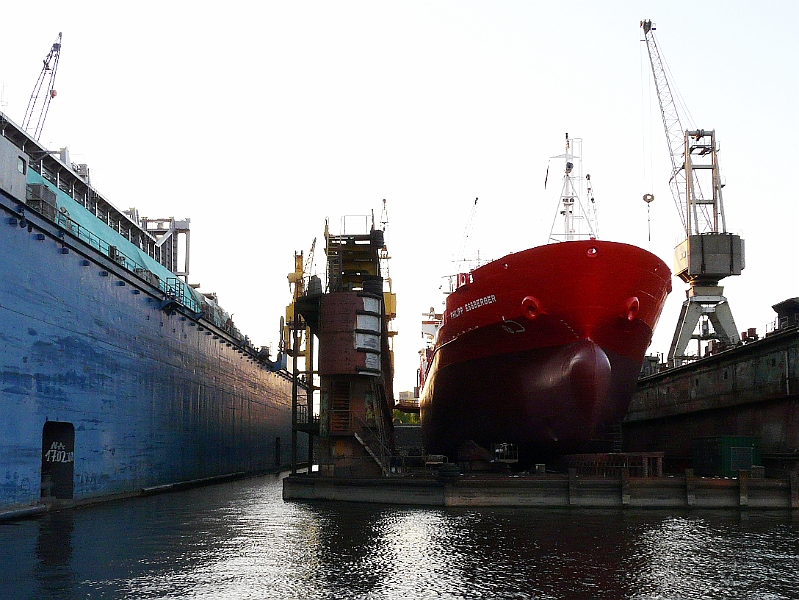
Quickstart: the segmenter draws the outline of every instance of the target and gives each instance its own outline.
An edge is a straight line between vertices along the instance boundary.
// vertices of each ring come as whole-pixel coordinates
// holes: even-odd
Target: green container
[[[759,438],[751,436],[709,436],[693,439],[693,452],[692,452],[694,472],[697,476],[714,477],[737,477],[739,470],[751,470],[751,466],[761,465],[761,446]]]

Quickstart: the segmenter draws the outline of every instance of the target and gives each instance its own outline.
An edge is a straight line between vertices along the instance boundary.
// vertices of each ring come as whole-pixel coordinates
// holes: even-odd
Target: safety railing
[[[365,434],[363,442],[367,443],[374,454],[378,455],[382,469],[387,469],[392,455],[391,449],[383,442],[383,437],[380,433],[375,431],[362,419],[356,414],[352,412],[352,418],[359,424],[361,429]],[[380,416],[376,416],[377,423],[379,423]],[[378,426],[378,430],[382,429]]]
[[[129,271],[145,278],[150,284],[158,287],[167,298],[174,300],[193,312],[200,313],[200,304],[187,288],[184,282],[177,277],[169,277],[164,281],[151,272],[148,268],[125,254],[116,246],[111,244],[69,217],[68,213],[60,210],[28,189],[27,205],[63,229],[68,231],[83,242],[107,256],[113,261]]]
[[[319,421],[319,416],[311,412],[309,417],[309,411],[307,405],[298,404],[297,407],[296,424],[301,426],[306,425],[316,425]]]

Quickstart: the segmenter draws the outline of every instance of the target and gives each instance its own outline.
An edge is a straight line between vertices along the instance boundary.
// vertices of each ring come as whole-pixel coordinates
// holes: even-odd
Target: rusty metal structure
[[[677,368],[669,368],[664,364],[651,369],[649,374],[640,379],[623,426],[625,450],[632,452],[666,451],[665,462],[673,471],[692,463],[699,442],[710,437],[753,438],[757,440],[762,451],[762,464],[768,477],[782,477],[799,467],[799,312],[799,298],[790,298],[772,306],[777,314],[772,328],[762,337],[753,329],[746,330],[743,342],[734,349],[716,351],[711,347],[704,358]]]
[[[385,242],[387,219],[376,227],[373,214],[370,222],[365,216],[342,218],[340,233],[331,233],[328,222],[325,227],[326,282],[324,289],[320,278],[303,273],[300,279],[308,279],[287,312],[287,325],[291,332],[295,369],[294,432],[308,432],[316,441],[311,462],[319,465],[319,474],[331,476],[364,476],[387,475],[390,471],[393,452],[393,359],[391,322],[396,317],[396,299],[388,272],[388,255]],[[304,374],[298,368],[302,357],[305,365]]]

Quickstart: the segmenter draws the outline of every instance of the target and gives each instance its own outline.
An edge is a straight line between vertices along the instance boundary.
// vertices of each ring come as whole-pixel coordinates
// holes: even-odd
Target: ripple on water
[[[795,598],[799,583],[799,538],[795,521],[786,513],[693,512],[677,515],[656,511],[493,509],[448,509],[330,503],[283,503],[279,479],[261,478],[47,515],[41,519],[0,526],[0,575],[8,598],[357,598],[371,599],[414,598],[466,599],[489,598],[548,599]]]

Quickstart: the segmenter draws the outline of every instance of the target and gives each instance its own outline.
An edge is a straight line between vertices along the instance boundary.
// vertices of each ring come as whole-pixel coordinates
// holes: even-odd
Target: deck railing
[[[116,246],[111,244],[69,217],[67,213],[59,210],[49,202],[39,196],[28,187],[27,205],[36,211],[90,246],[109,257],[113,261],[132,273],[136,274],[161,290],[167,298],[174,300],[194,313],[198,313],[201,309],[200,304],[186,287],[185,283],[176,276],[162,280],[145,265],[138,262],[124,253]]]

